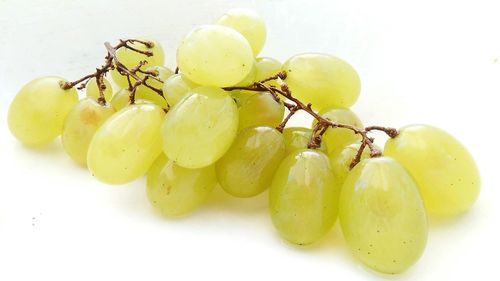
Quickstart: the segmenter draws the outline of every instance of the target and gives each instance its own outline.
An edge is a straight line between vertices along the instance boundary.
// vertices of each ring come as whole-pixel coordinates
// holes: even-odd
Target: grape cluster
[[[235,197],[252,197],[269,189],[269,208],[273,224],[284,239],[299,245],[311,244],[322,238],[339,218],[344,237],[355,256],[367,266],[379,272],[396,273],[404,271],[418,260],[426,244],[428,229],[427,216],[453,217],[467,210],[479,196],[480,178],[473,158],[457,140],[443,130],[427,125],[410,125],[398,130],[379,126],[364,127],[360,119],[349,109],[360,95],[360,79],[354,68],[346,62],[332,55],[316,53],[298,54],[282,64],[273,58],[258,57],[266,38],[266,28],[262,19],[252,11],[236,9],[228,12],[214,24],[196,27],[182,41],[177,50],[177,69],[173,71],[165,67],[163,49],[158,42],[148,38],[121,40],[116,46],[106,43],[107,54],[104,64],[93,73],[73,82],[57,77],[42,77],[27,83],[15,96],[8,113],[8,125],[13,135],[25,145],[36,146],[47,144],[59,136],[68,155],[81,165],[86,166],[97,179],[107,184],[124,184],[147,174],[147,194],[151,204],[167,217],[182,216],[198,208],[217,185]],[[305,111],[315,119],[311,128],[287,127],[287,121],[298,111]],[[368,134],[373,130],[384,131],[389,137],[382,151]],[[85,90],[86,98],[79,99],[78,90]],[[115,90],[107,79],[107,74],[111,74]]]

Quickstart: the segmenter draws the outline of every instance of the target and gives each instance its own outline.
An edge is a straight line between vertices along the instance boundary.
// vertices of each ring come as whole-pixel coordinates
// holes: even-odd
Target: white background
[[[500,10],[493,1],[310,1],[277,0],[271,1],[173,1],[169,0],[147,1],[0,0],[0,280],[183,280],[187,279],[250,280],[394,280],[500,280],[498,269],[500,206],[498,133],[500,82]],[[463,142],[475,157],[482,173],[483,185],[479,200],[469,212],[455,219],[443,222],[432,221],[427,249],[419,262],[404,274],[393,277],[376,274],[363,267],[351,257],[337,225],[320,243],[308,248],[298,248],[283,242],[272,227],[267,211],[267,193],[252,199],[234,199],[217,190],[203,208],[187,218],[172,220],[158,216],[145,199],[144,178],[123,186],[109,186],[98,182],[86,170],[75,165],[64,153],[58,140],[44,149],[33,150],[23,147],[7,132],[6,117],[8,105],[18,89],[32,78],[44,75],[59,75],[71,80],[89,73],[101,63],[105,54],[102,42],[126,37],[150,36],[159,40],[167,51],[167,66],[175,67],[175,49],[181,38],[195,25],[212,22],[229,8],[238,6],[253,7],[266,19],[269,39],[262,55],[283,59],[300,52],[317,51],[332,53],[352,63],[359,72],[363,82],[362,96],[353,108],[367,124],[399,126],[411,123],[428,123],[444,128]],[[308,124],[308,120],[295,118],[294,123]]]

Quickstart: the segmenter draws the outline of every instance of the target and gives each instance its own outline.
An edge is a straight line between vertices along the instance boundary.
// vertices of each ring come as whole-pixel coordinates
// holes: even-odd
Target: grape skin
[[[223,87],[232,86],[244,79],[249,73],[253,67],[254,59],[251,48],[247,40],[239,33],[233,29],[228,27],[217,25],[204,25],[196,28],[189,33],[182,41],[177,50],[177,64],[182,73],[190,80],[200,85],[207,86]]]
[[[94,77],[90,79],[89,79],[86,85],[86,96],[95,99],[93,100],[98,100],[98,99],[100,95],[99,88],[95,77]],[[106,88],[103,92],[105,100],[106,101],[110,101],[111,98],[113,93],[113,90],[111,85],[107,79],[103,77],[103,82],[106,87]]]
[[[203,203],[216,185],[217,181],[213,165],[198,169],[187,169],[176,165],[173,161],[168,159],[162,152],[161,154],[149,170],[147,178],[147,195],[150,202],[160,213],[168,217],[177,217],[185,215],[193,211]]]
[[[163,87],[163,91],[165,98],[170,106],[173,106],[179,102],[183,98],[188,95],[189,91],[200,86],[190,81],[183,74],[179,73],[173,75],[166,80],[165,81]]]
[[[148,100],[158,105],[163,108],[167,108],[168,104],[165,98],[160,96],[157,92],[141,84],[136,91],[136,99]],[[175,73],[168,68],[161,66],[154,66],[146,68],[146,71],[155,71],[159,73],[156,77],[162,81],[165,81]],[[163,86],[163,83],[154,79],[155,78],[150,78],[145,82],[154,88],[162,90]],[[139,73],[138,76],[143,77],[144,74]]]
[[[338,201],[340,187],[331,169],[329,161],[326,155],[316,150],[306,149],[293,152],[283,160],[275,174],[269,193],[269,207],[273,224],[284,238],[294,244],[304,245],[316,242],[328,232],[333,225],[337,217]]]
[[[247,9],[231,9],[222,16],[217,22],[217,23],[234,29],[243,35],[248,41],[252,49],[254,56],[257,56],[262,49],[265,43],[267,33],[265,24],[263,20],[255,11]]]
[[[238,125],[238,115],[236,103],[226,92],[219,88],[211,87],[200,87],[191,91],[190,95],[184,98],[169,111],[162,125],[163,150],[169,159],[173,160],[176,164],[186,168],[192,169],[205,167],[214,163],[228,150],[236,136]]]
[[[85,98],[80,101],[69,113],[65,119],[64,126],[61,138],[63,146],[66,152],[73,160],[81,165],[86,166],[87,160],[87,153],[89,145],[96,131],[115,111],[112,107],[99,105],[93,98]]]
[[[236,138],[231,147],[217,163],[216,166],[217,177],[222,188],[231,195],[238,197],[251,197],[259,194],[268,188],[272,180],[274,173],[282,159],[285,157],[285,146],[283,136],[274,128],[261,126],[263,127],[253,127],[247,128],[241,131]]]
[[[307,148],[311,138],[312,134],[312,130],[308,128],[300,127],[288,127],[283,130],[283,136],[285,141],[286,153],[287,155],[297,150],[301,150]],[[327,151],[327,146],[325,142],[321,142],[321,146],[317,149],[325,154]]]
[[[317,53],[307,53],[293,56],[284,63],[282,68],[287,74],[286,82],[293,93],[294,96],[306,104],[312,103],[314,109],[320,111],[327,107],[343,107],[347,108],[353,105],[356,101],[360,93],[360,79],[353,67],[346,62],[336,57],[330,55]]]
[[[325,142],[330,152],[338,148],[344,147],[346,145],[357,141],[361,141],[361,137],[359,134],[355,134],[352,130],[345,128],[335,128],[329,127],[325,133],[322,140]],[[357,116],[354,112],[346,108],[328,107],[330,108],[325,108],[318,113],[321,116],[330,120],[334,122],[353,126],[358,128],[362,128],[364,127],[361,120]],[[316,125],[317,121],[318,120],[314,120],[312,127]]]
[[[426,213],[423,202],[415,182],[405,168],[394,159],[387,157],[379,157],[364,160],[356,166],[348,175],[342,188],[340,197],[339,216],[344,237],[354,256],[359,259],[367,266],[380,272],[393,274],[403,272],[417,261],[423,252],[426,244],[428,229]]]
[[[16,95],[9,108],[8,115],[8,125],[11,132],[19,141],[27,145],[36,146],[47,144],[61,134],[65,118],[78,101],[78,95],[74,88],[63,90],[60,86],[68,81],[58,77],[52,76],[48,76],[33,80],[26,84]]]
[[[129,182],[145,174],[157,157],[161,152],[161,144],[160,127],[165,115],[164,111],[159,106],[152,104],[135,104],[126,107],[113,115],[97,130],[90,144],[87,158],[88,168],[96,178],[103,182],[110,184],[121,184]]]
[[[361,143],[353,143],[346,146],[338,148],[329,153],[329,157],[333,172],[335,173],[340,183],[343,184],[346,178],[350,171],[350,166],[353,160],[357,154],[360,148]],[[366,146],[361,155],[360,161],[362,160],[370,158],[370,150]]]
[[[398,160],[410,173],[417,182],[429,214],[436,217],[452,217],[464,212],[471,207],[479,195],[480,189],[480,175],[474,160],[465,147],[451,135],[438,128],[426,125],[410,125],[400,129],[398,136],[387,141],[384,150],[385,154]]]
[[[238,109],[239,117],[239,129],[256,126],[268,126],[275,127],[279,125],[283,119],[285,108],[281,102],[276,102],[271,94],[267,92],[261,92],[257,93],[252,93],[251,95],[240,101],[240,105]]]

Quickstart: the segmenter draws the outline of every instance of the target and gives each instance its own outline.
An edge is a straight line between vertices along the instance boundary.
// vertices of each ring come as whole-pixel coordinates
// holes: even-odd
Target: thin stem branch
[[[360,161],[363,151],[367,146],[370,150],[370,157],[376,157],[381,156],[382,152],[374,146],[373,139],[368,136],[369,131],[377,130],[385,132],[389,137],[393,138],[398,135],[398,131],[393,128],[377,126],[372,126],[364,128],[359,128],[352,125],[335,122],[321,116],[312,109],[312,103],[305,104],[301,101],[292,95],[292,92],[284,81],[286,78],[286,72],[280,72],[280,73],[246,87],[232,87],[224,88],[224,90],[247,90],[261,92],[270,92],[274,96],[281,95],[293,103],[293,104],[286,102],[284,104],[290,112],[276,129],[282,132],[288,121],[297,111],[302,110],[306,112],[318,121],[313,130],[311,138],[307,148],[316,148],[320,147],[322,138],[328,128],[342,128],[350,130],[361,136],[361,144],[360,149],[351,163],[351,168],[355,166]],[[270,86],[264,83],[266,82],[279,79],[281,84],[279,89],[274,86]]]

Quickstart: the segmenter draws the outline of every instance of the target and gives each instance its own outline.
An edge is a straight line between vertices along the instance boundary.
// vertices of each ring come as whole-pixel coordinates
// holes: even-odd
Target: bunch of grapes
[[[124,184],[147,174],[147,194],[151,204],[167,217],[182,216],[198,208],[217,185],[235,197],[253,197],[269,189],[269,208],[273,223],[283,238],[298,245],[311,244],[323,237],[339,218],[343,234],[354,256],[367,266],[379,272],[396,273],[404,271],[417,261],[425,247],[428,230],[427,216],[451,218],[467,210],[478,197],[480,186],[479,173],[472,157],[458,141],[443,130],[427,125],[409,125],[398,130],[380,126],[364,127],[360,119],[349,109],[360,95],[360,80],[354,68],[346,62],[332,55],[317,53],[296,54],[283,64],[274,59],[258,56],[266,39],[266,28],[262,19],[252,11],[237,9],[228,12],[214,24],[196,27],[181,42],[177,50],[177,68],[173,71],[165,67],[162,47],[157,41],[146,38],[122,40],[116,45],[105,43],[107,51],[104,64],[93,73],[71,83],[59,77],[42,77],[29,82],[18,92],[9,109],[8,124],[13,135],[28,146],[45,145],[60,136],[65,150],[72,159],[88,168],[97,179],[107,184]],[[288,121],[297,111],[305,111],[315,119],[311,128],[286,127]],[[373,131],[382,131],[389,137],[383,149],[378,148],[369,134]],[[119,89],[113,92],[108,73]],[[85,90],[86,98],[79,99],[78,90]]]

